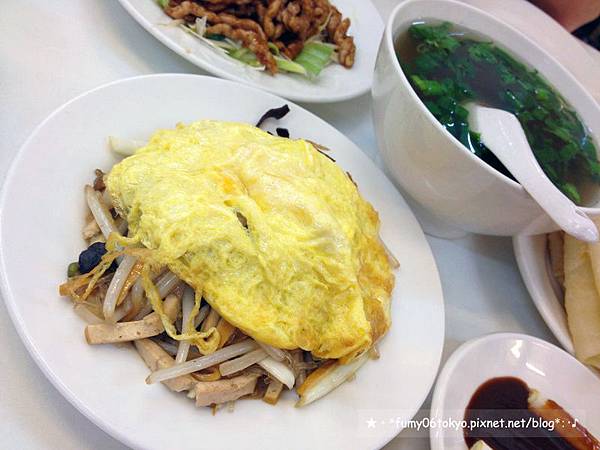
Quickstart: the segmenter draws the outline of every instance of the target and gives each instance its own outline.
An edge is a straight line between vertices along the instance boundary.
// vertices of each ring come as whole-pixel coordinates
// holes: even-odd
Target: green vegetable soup
[[[448,23],[434,24],[414,23],[397,42],[398,58],[403,69],[415,91],[429,110],[450,133],[477,156],[502,173],[514,179],[505,167],[481,142],[478,135],[469,129],[467,110],[462,106],[470,100],[492,107],[500,108],[515,114],[523,127],[529,142],[540,165],[548,177],[560,190],[577,204],[587,204],[595,202],[600,181],[600,165],[593,140],[588,130],[576,113],[554,89],[535,71],[528,68],[491,42],[483,40]]]

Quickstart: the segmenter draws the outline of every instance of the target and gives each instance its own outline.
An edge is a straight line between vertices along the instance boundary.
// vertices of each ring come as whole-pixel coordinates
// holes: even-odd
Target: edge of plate
[[[515,236],[513,239],[513,248],[518,268],[522,279],[535,306],[546,325],[561,345],[563,349],[572,355],[574,354],[574,345],[567,328],[566,330],[556,321],[551,313],[546,306],[548,300],[544,298],[544,294],[539,290],[543,289],[533,282],[530,268],[525,264],[526,254],[529,251],[525,248],[529,243],[531,236]],[[553,300],[558,301],[554,292],[552,292]]]
[[[431,420],[440,418],[443,411],[443,397],[447,391],[447,386],[451,376],[455,373],[457,367],[466,354],[475,347],[489,341],[511,339],[525,339],[538,344],[548,347],[551,351],[555,350],[564,353],[578,363],[585,369],[586,367],[577,360],[569,353],[563,349],[551,343],[540,338],[522,333],[508,332],[495,332],[471,339],[461,344],[449,357],[439,373],[436,385],[433,392],[432,399],[430,417]],[[431,450],[445,450],[445,447],[437,435],[440,430],[431,426],[429,434],[429,441]],[[477,386],[472,387],[475,390]]]
[[[108,434],[131,448],[139,448],[137,444],[124,433],[100,419],[92,410],[79,400],[73,392],[57,377],[38,352],[34,344],[24,330],[23,324],[24,320],[16,308],[15,300],[10,290],[5,268],[6,264],[3,250],[0,244],[0,292],[9,313],[12,323],[25,347],[48,381],[60,392],[62,396],[95,425]],[[254,90],[278,100],[283,100],[277,94],[266,92],[256,87],[235,81],[216,78],[204,75],[175,73],[161,73],[128,77],[109,82],[88,90],[67,101],[52,112],[39,124],[35,128],[21,146],[12,160],[0,190],[0,240],[3,234],[3,213],[5,206],[7,194],[7,187],[11,182],[18,163],[22,157],[24,150],[47,123],[71,104],[88,95],[111,86],[140,79],[169,77],[196,78],[206,78],[213,82],[238,85],[246,89]],[[430,287],[436,291],[436,297],[440,299],[441,331],[442,338],[437,347],[436,368],[427,382],[428,388],[417,405],[409,411],[412,419],[424,402],[431,391],[440,369],[441,361],[445,339],[445,309],[444,296],[436,260],[420,224],[410,209],[407,205],[421,233],[420,237],[429,251],[427,256],[433,268],[436,281],[434,286]],[[381,448],[394,439],[403,429],[397,428],[392,435],[383,437],[374,448]],[[337,129],[323,119],[299,105],[294,104],[295,107],[323,122],[328,127],[340,133]],[[354,146],[360,148],[344,135]],[[383,175],[387,177],[382,170],[378,168]]]
[[[219,77],[246,85],[253,88],[256,88],[292,101],[318,104],[325,103],[336,103],[356,98],[370,92],[373,79],[371,73],[371,80],[365,88],[349,93],[342,93],[338,95],[322,95],[318,92],[309,96],[296,96],[293,92],[284,94],[275,89],[265,86],[260,89],[256,83],[244,80],[237,76],[231,74],[227,71],[208,64],[202,60],[192,61],[185,50],[176,43],[169,39],[164,39],[153,31],[155,26],[133,7],[128,0],[118,0],[119,4],[130,14],[138,24],[154,38],[161,43],[191,64],[199,68]],[[379,13],[378,14],[379,20],[383,35],[384,24]],[[375,7],[371,2],[371,7]]]
[[[125,434],[103,422],[94,412],[78,399],[76,395],[57,377],[39,353],[22,326],[24,320],[15,306],[15,300],[10,290],[5,268],[6,264],[4,255],[3,246],[0,245],[0,293],[8,311],[12,324],[26,349],[47,380],[54,386],[67,401],[96,426],[117,440],[132,448],[137,448],[136,444]],[[0,239],[2,239],[4,223],[4,212],[7,194],[7,187],[11,182],[18,163],[24,154],[24,150],[45,125],[69,105],[94,92],[129,79],[146,77],[142,76],[117,80],[103,84],[94,88],[87,90],[64,103],[54,110],[34,128],[11,161],[0,191]]]

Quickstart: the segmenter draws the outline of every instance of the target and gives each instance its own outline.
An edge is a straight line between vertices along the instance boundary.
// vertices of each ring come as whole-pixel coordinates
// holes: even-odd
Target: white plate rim
[[[121,5],[136,22],[144,28],[150,35],[181,57],[192,64],[217,76],[229,80],[243,83],[253,87],[259,87],[256,83],[246,80],[201,59],[195,60],[189,57],[189,53],[181,46],[171,39],[164,38],[156,29],[156,25],[147,20],[134,6],[129,0],[118,0]],[[372,74],[371,72],[369,83],[362,88],[352,91],[340,91],[333,95],[317,90],[311,95],[298,95],[293,92],[285,93],[277,89],[272,89],[267,86],[262,86],[262,89],[279,96],[286,98],[295,102],[320,103],[328,103],[339,102],[352,99],[360,96],[370,91],[372,82]],[[376,25],[379,30],[381,35],[383,35],[384,25],[383,21],[379,13],[376,13],[379,21]],[[370,0],[360,0],[363,2],[368,2],[371,8],[376,9]],[[376,53],[373,58],[373,70],[374,68]]]
[[[64,398],[95,425],[108,434],[131,448],[136,448],[136,443],[125,434],[113,429],[97,416],[95,412],[84,404],[54,373],[37,349],[35,344],[25,332],[22,324],[24,320],[16,309],[15,301],[10,290],[5,268],[6,265],[3,246],[0,242],[0,294],[4,302],[13,326],[16,330],[27,351],[46,378],[60,393]],[[118,83],[123,80],[115,80],[88,90],[74,97],[58,107],[37,125],[19,149],[11,161],[0,191],[0,217],[4,217],[4,206],[6,201],[7,191],[6,187],[10,184],[20,160],[27,147],[44,126],[71,104],[94,92]],[[3,221],[0,219],[0,236],[2,235]],[[144,76],[130,78],[140,78]]]
[[[69,388],[54,372],[37,349],[35,343],[25,331],[24,320],[17,309],[15,300],[9,287],[9,281],[6,274],[6,263],[3,245],[0,241],[0,294],[3,298],[13,325],[29,354],[45,376],[64,398],[93,423],[108,434],[131,448],[141,448],[137,442],[117,427],[112,426],[101,418],[83,402]],[[3,233],[3,219],[8,188],[15,174],[16,169],[28,146],[45,126],[49,122],[72,104],[88,95],[115,85],[140,79],[165,77],[200,78],[207,80],[238,85],[271,97],[275,100],[293,103],[271,93],[262,91],[258,88],[233,81],[214,78],[209,76],[177,73],[164,73],[135,76],[124,78],[106,83],[81,93],[57,108],[44,119],[31,133],[12,160],[0,192],[0,238]],[[445,336],[445,312],[443,291],[437,265],[429,244],[425,238],[421,228],[422,240],[428,249],[434,283],[432,287],[436,294],[440,317],[439,332],[441,338],[437,345],[435,369],[431,372],[427,382],[428,388],[421,396],[419,402],[405,411],[410,411],[410,417],[414,416],[429,394],[434,383],[440,367]],[[328,127],[337,130],[321,118],[299,105],[294,103],[294,107],[314,117]],[[393,439],[402,429],[397,429],[394,435],[386,437],[375,448],[380,448]],[[413,213],[409,210],[415,222],[419,223]],[[382,176],[386,177],[381,169],[377,168]]]
[[[532,236],[523,236],[513,236],[513,248],[518,268],[525,285],[536,308],[544,321],[554,336],[565,350],[570,354],[574,354],[574,345],[567,324],[566,312],[564,308],[551,285],[551,279],[546,267],[541,267],[535,262],[541,258],[545,261],[547,256],[546,252],[542,255],[534,254],[532,246],[536,245],[536,239],[543,239],[545,249],[546,235]],[[543,272],[541,280],[533,273],[535,269]],[[552,311],[557,309],[559,305],[563,315],[559,317]]]

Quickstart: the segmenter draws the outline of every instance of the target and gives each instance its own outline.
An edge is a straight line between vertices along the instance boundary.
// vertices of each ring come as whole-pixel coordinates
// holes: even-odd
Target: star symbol
[[[377,421],[375,420],[371,417],[370,419],[366,421],[368,429],[369,428],[375,428]]]
[[[556,423],[560,423],[561,419],[560,421],[560,417],[559,419],[558,417],[554,419]]]

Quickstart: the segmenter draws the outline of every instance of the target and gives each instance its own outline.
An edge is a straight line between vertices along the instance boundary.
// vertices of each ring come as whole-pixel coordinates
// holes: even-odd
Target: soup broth
[[[470,130],[468,123],[468,112],[463,105],[470,101],[511,112],[519,119],[538,162],[550,180],[568,197],[579,205],[596,203],[599,194],[600,170],[595,144],[588,130],[575,112],[557,92],[535,71],[528,68],[493,43],[467,30],[460,29],[449,23],[418,22],[413,24],[406,33],[400,36],[396,44],[398,59],[414,90],[429,110],[450,133],[477,156],[500,172],[513,179],[509,171],[481,141],[478,134]]]

